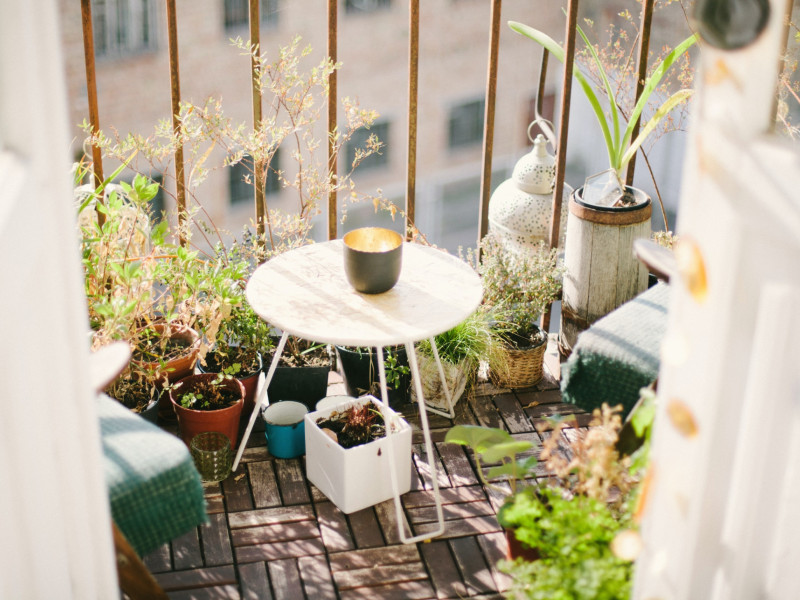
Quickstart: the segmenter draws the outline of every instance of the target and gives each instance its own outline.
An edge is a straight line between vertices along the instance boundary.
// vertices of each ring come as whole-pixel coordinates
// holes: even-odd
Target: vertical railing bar
[[[481,201],[480,205],[478,242],[483,239],[488,230],[488,213],[491,190],[491,180],[495,108],[500,30],[500,24],[502,0],[492,0],[491,15],[491,26],[485,109],[484,130],[484,139],[481,178]]]
[[[407,165],[407,171],[405,236],[410,240],[410,227],[415,221],[416,156],[417,144],[418,82],[419,38],[419,0],[409,0],[409,83],[408,116]]]
[[[100,131],[95,65],[95,56],[91,7],[91,0],[81,0],[82,21],[87,92],[89,108],[89,116],[93,134]],[[93,171],[96,188],[101,185],[104,179],[101,149],[93,143],[92,148]],[[96,210],[98,222],[102,227],[105,221],[105,216],[101,211]],[[95,201],[101,205],[104,201],[104,197],[102,193]]]
[[[336,130],[337,112],[337,71],[334,69],[329,76],[328,83],[327,129],[328,133],[328,165],[334,181],[338,181],[338,161],[335,150],[334,134]],[[337,24],[338,4],[337,0],[328,0],[328,29],[327,50],[328,56],[333,63],[337,62],[338,58],[337,43]],[[329,190],[328,197],[328,239],[332,240],[337,238],[338,211],[336,185]]]
[[[645,0],[642,7],[639,42],[638,63],[638,70],[635,99],[637,101],[644,88],[647,75],[651,27],[653,16],[655,0]],[[630,186],[633,182],[635,169],[636,155],[634,154],[628,165],[626,177],[626,185]],[[631,140],[635,140],[639,132],[641,118],[637,120],[632,129]]]
[[[564,67],[558,131],[558,142],[556,152],[556,165],[555,184],[553,193],[551,223],[549,241],[550,248],[557,247],[560,234],[560,224],[562,208],[562,200],[566,167],[566,157],[573,72],[577,31],[578,0],[569,0],[568,4]],[[551,307],[548,307],[542,317],[542,327],[545,331],[549,330]]]
[[[262,107],[261,80],[260,17],[260,0],[249,0],[249,17],[250,39],[252,104],[254,132],[260,132],[263,118]],[[263,162],[256,162],[255,157],[250,157],[253,161],[254,191],[254,197],[256,221],[256,228],[259,239],[266,234],[267,211],[264,181],[265,177]]]
[[[186,217],[186,200],[183,145],[180,139],[180,88],[177,31],[177,17],[175,0],[166,0],[166,6],[168,29],[168,36],[171,94],[172,118],[173,133],[178,139],[175,151],[176,185],[178,212],[178,219],[179,239],[182,246],[186,244],[184,225]]]

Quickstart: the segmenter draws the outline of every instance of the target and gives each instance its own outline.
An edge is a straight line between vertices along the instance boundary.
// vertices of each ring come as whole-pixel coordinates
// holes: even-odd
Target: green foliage
[[[434,338],[440,359],[452,364],[461,364],[466,371],[467,381],[472,382],[482,360],[495,364],[502,360],[502,340],[499,330],[494,326],[495,320],[490,310],[482,308],[476,311],[461,323]],[[418,350],[427,355],[434,356],[429,340],[423,340],[418,345]]]
[[[477,269],[481,277],[484,290],[484,304],[491,309],[498,320],[507,324],[506,328],[523,337],[531,338],[539,330],[537,322],[541,314],[559,295],[561,290],[563,269],[558,264],[556,249],[548,249],[542,242],[535,252],[520,254],[511,251],[504,246],[494,233],[490,232],[481,242],[480,247],[481,251]]]
[[[655,66],[646,80],[644,88],[633,108],[624,131],[620,134],[620,110],[602,60],[581,27],[578,32],[585,44],[596,69],[599,74],[603,89],[608,101],[610,117],[606,113],[596,91],[580,69],[580,65],[576,61],[573,73],[591,106],[599,124],[606,145],[610,167],[620,176],[641,145],[656,128],[663,118],[676,106],[686,101],[692,93],[690,89],[683,89],[674,93],[661,104],[647,122],[643,124],[636,138],[633,138],[633,130],[651,96],[659,85],[668,70],[697,40],[696,33],[680,43]],[[561,62],[565,60],[566,54],[563,48],[545,33],[527,25],[511,21],[508,26],[516,32],[537,42]]]
[[[605,502],[583,495],[565,497],[563,489],[544,487],[539,489],[528,488],[517,494],[503,508],[498,516],[504,526],[513,529],[518,540],[539,551],[540,559],[530,562],[518,558],[514,563],[504,560],[499,563],[500,569],[512,575],[511,598],[542,600],[622,600],[630,596],[633,567],[631,562],[617,558],[611,550],[611,544],[615,537],[629,525],[629,519],[618,519]]]
[[[534,446],[531,442],[517,440],[506,431],[498,428],[469,425],[456,425],[448,431],[445,438],[445,443],[454,443],[468,447],[473,451],[479,476],[484,484],[490,487],[495,487],[488,481],[501,477],[508,480],[514,495],[520,483],[528,476],[532,475],[537,463],[536,457],[519,458],[520,455],[531,450]],[[489,464],[500,463],[488,471],[487,476],[483,474],[482,461]]]

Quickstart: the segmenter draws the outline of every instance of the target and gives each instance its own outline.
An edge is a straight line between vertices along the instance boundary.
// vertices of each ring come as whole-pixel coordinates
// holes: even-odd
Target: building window
[[[249,22],[249,0],[224,0],[224,24],[226,29],[234,29],[247,26]],[[259,15],[262,26],[276,26],[278,19],[278,0],[260,0],[260,6]]]
[[[132,55],[147,51],[151,51],[157,49],[157,6],[154,0],[92,0],[92,16],[94,36],[95,54],[98,58],[105,57],[119,57]]]
[[[243,159],[229,168],[229,190],[230,204],[234,205],[254,201],[254,181],[252,160],[246,155]],[[272,158],[265,183],[265,195],[277,193],[281,190],[280,180],[277,173],[280,163],[280,149],[278,149]]]
[[[384,166],[389,164],[389,158],[387,150],[388,146],[389,125],[388,121],[373,123],[369,129],[363,128],[356,130],[348,141],[346,145],[347,162],[346,166],[349,171],[356,156],[356,151],[358,148],[365,149],[370,136],[374,134],[382,144],[380,150],[363,159],[357,167],[358,171],[367,170]]]
[[[391,5],[391,0],[345,0],[345,9],[347,13],[367,13],[389,8]]]
[[[485,104],[485,100],[481,99],[456,105],[450,111],[448,129],[448,146],[453,149],[481,143],[483,136]]]

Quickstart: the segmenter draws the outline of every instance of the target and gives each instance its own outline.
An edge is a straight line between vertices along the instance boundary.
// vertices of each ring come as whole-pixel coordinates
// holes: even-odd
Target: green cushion
[[[663,283],[659,283],[596,322],[587,330],[581,333],[570,357],[562,367],[561,387],[563,400],[590,411],[606,403],[611,406],[622,404],[625,417],[638,400],[640,389],[648,385],[656,379],[658,374],[660,345],[666,328],[669,287]]]
[[[135,550],[141,555],[147,554],[166,542],[205,522],[207,518],[202,483],[188,449],[181,440],[155,426],[109,397],[100,394],[97,402],[103,448],[106,480],[108,485],[113,519]]]

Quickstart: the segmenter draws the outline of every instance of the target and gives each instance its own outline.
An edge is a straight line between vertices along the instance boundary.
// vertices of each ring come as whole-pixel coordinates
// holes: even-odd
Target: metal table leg
[[[260,408],[264,396],[268,398],[267,389],[271,382],[283,351],[289,333],[284,332],[279,341],[269,368],[264,385],[264,390],[263,394],[257,394],[255,405],[245,432],[240,442],[239,448],[232,466],[232,471],[236,471],[252,430],[254,423],[260,412]]]
[[[432,337],[429,339],[440,377],[447,402],[448,410],[447,412],[437,408],[425,405],[427,411],[451,419],[455,419],[454,404],[452,394],[447,383],[446,378],[437,347],[435,343],[435,339]]]
[[[430,432],[417,361],[413,342],[406,342],[406,347],[412,378],[415,383],[421,423],[427,453],[429,457],[432,484],[437,515],[438,528],[432,532],[412,537],[407,537],[403,526],[404,520],[400,498],[392,444],[387,444],[391,479],[394,496],[395,515],[397,520],[399,537],[403,543],[408,544],[426,540],[441,535],[445,531],[442,503],[437,476],[435,455]],[[382,348],[376,346],[383,409],[389,405],[385,371]],[[387,437],[392,435],[387,416],[383,410]],[[440,372],[443,376],[442,369],[440,364]]]

